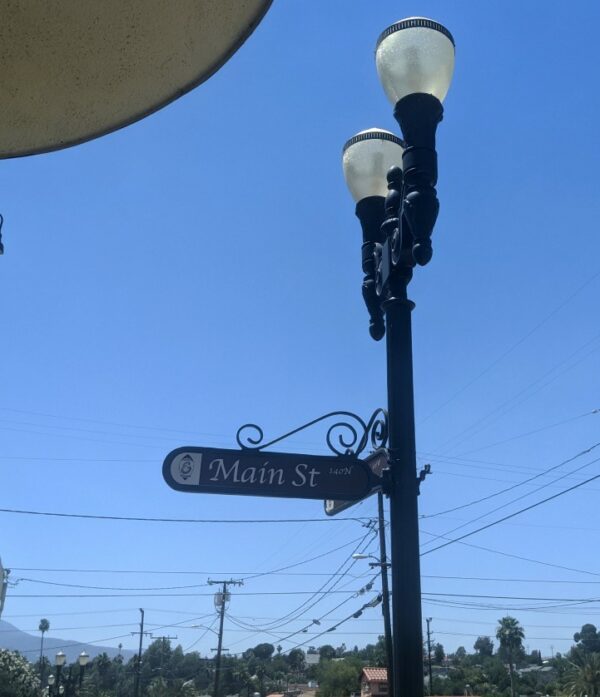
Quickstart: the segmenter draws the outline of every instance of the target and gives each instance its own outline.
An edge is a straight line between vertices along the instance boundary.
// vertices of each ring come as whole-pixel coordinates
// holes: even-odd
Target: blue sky
[[[366,562],[345,563],[355,548],[375,552],[375,541],[359,520],[325,520],[321,502],[179,494],[165,487],[160,463],[170,449],[183,445],[234,446],[237,427],[251,420],[275,436],[323,413],[341,408],[366,416],[385,403],[385,347],[370,340],[360,290],[360,229],[341,172],[341,146],[355,132],[373,126],[397,130],[375,70],[373,50],[380,31],[403,16],[424,15],[446,24],[457,40],[456,68],[438,135],[441,213],[434,234],[434,258],[412,281],[418,462],[433,465],[420,499],[423,551],[432,550],[434,535],[458,536],[600,473],[593,451],[510,492],[450,513],[435,514],[483,498],[558,464],[600,441],[600,382],[598,184],[599,146],[593,126],[598,108],[596,31],[600,10],[596,3],[491,3],[426,1],[278,2],[240,51],[206,84],[148,119],[104,138],[61,152],[1,163],[0,184],[6,253],[0,260],[0,302],[4,330],[0,363],[0,508],[65,513],[220,520],[313,519],[314,523],[163,523],[92,520],[0,513],[0,555],[20,584],[9,593],[3,618],[28,631],[48,616],[51,636],[133,647],[140,606],[157,634],[178,635],[177,642],[209,655],[216,638],[191,624],[216,625],[209,578],[247,578],[232,599],[224,644],[234,653],[260,642],[365,645],[383,631],[378,607],[320,638],[315,630],[282,640],[319,617],[322,631],[356,610],[374,594],[357,594],[372,576]],[[595,557],[600,525],[599,479],[472,537],[423,556],[424,616],[432,617],[433,636],[450,651],[494,630],[497,618],[510,613],[522,621],[530,650],[565,651],[583,622],[599,622],[600,602],[570,603],[599,597],[600,565]],[[324,453],[323,434],[318,429],[302,434],[289,447]],[[346,518],[374,516],[374,498],[348,511]],[[175,590],[117,591],[46,584]],[[97,593],[115,597],[35,597]]]

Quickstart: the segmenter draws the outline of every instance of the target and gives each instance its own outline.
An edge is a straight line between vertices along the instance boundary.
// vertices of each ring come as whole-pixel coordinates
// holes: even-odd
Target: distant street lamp
[[[65,678],[62,669],[66,662],[66,655],[60,650],[55,657],[56,675],[50,675],[48,678],[49,693],[54,696],[61,695],[65,695],[65,697],[70,697],[76,693],[75,688],[75,684],[77,681],[77,691],[80,691],[82,685],[85,669],[89,661],[89,655],[84,651],[81,652],[77,661],[79,668],[79,674],[77,679],[73,675],[72,670],[73,666],[70,666],[68,674]]]
[[[388,562],[381,562],[375,555],[358,553],[355,553],[351,555],[353,559],[358,560],[374,559],[376,561],[369,562],[369,566],[374,567],[380,567],[380,568],[384,567],[388,568],[392,565]]]
[[[386,334],[389,438],[389,482],[393,612],[394,697],[422,697],[424,689],[423,671],[418,516],[417,497],[426,469],[417,478],[415,442],[411,317],[414,305],[408,298],[407,289],[416,265],[425,266],[432,257],[431,236],[439,208],[435,187],[437,180],[436,128],[443,115],[442,102],[449,88],[454,66],[454,41],[449,31],[437,22],[418,17],[401,20],[387,28],[379,38],[376,51],[376,66],[384,91],[394,106],[394,115],[400,126],[402,138],[380,128],[362,131],[346,142],[343,151],[343,168],[348,187],[356,203],[356,214],[362,226],[363,295],[370,317],[370,335],[378,341]]]
[[[380,525],[381,558],[369,554],[355,553],[351,555],[354,560],[370,559],[376,560],[369,562],[369,567],[379,567],[381,571],[382,595],[382,611],[384,623],[384,633],[386,657],[388,686],[388,693],[394,696],[394,675],[393,644],[391,626],[390,603],[390,597],[388,585],[388,570],[391,565],[387,561],[385,545],[385,534],[383,526]],[[380,492],[378,498],[381,516],[383,515],[383,498]]]
[[[60,692],[61,684],[61,679],[62,669],[66,661],[66,656],[64,652],[60,651],[55,655],[56,677],[56,690]]]
[[[82,685],[85,669],[89,661],[89,655],[83,650],[78,657],[79,671],[78,686],[80,690]]]

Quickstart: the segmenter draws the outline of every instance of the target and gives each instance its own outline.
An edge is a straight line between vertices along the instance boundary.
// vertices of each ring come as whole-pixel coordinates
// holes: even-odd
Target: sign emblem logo
[[[186,452],[174,458],[170,464],[170,473],[172,478],[175,482],[183,487],[195,486],[200,482],[202,466],[202,455],[194,453]]]

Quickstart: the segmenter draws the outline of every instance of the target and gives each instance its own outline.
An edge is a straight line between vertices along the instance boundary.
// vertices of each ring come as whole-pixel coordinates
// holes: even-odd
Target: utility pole
[[[141,676],[142,651],[143,641],[143,637],[149,633],[144,632],[144,611],[141,607],[139,610],[141,615],[139,632],[132,632],[132,635],[139,634],[139,646],[137,658],[137,662],[134,680],[134,697],[139,697],[140,682]]]
[[[433,618],[430,617],[426,618],[427,626],[427,639],[428,661],[429,687],[429,693],[430,697],[433,693],[432,674],[432,668],[431,645],[431,639],[430,624]]]
[[[173,636],[166,635],[166,636],[155,637],[152,633],[150,636],[153,639],[160,639],[162,644],[161,648],[160,665],[160,677],[163,678],[164,666],[164,661],[166,650],[166,642],[171,640],[175,640],[178,638],[177,635]]]
[[[228,586],[233,585],[243,585],[243,581],[230,579],[226,581],[208,579],[208,585],[222,584],[222,591],[216,593],[214,599],[215,605],[220,611],[220,619],[215,669],[214,692],[213,697],[219,697],[221,661],[223,632],[224,620],[226,605],[229,599]]]
[[[10,573],[10,569],[4,569],[0,558],[0,617],[1,619],[3,609],[6,597],[8,586],[8,577]]]
[[[389,565],[387,561],[386,550],[385,527],[383,494],[379,491],[377,495],[378,501],[378,518],[381,574],[382,592],[382,611],[384,622],[384,630],[387,666],[388,686],[388,695],[395,695],[394,688],[394,669],[393,650],[391,626],[390,605],[390,599],[388,581],[388,571]]]

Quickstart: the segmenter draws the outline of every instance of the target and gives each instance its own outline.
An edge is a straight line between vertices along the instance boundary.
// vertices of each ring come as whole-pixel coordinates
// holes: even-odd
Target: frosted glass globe
[[[58,666],[63,666],[65,663],[67,657],[66,656],[62,651],[60,651],[56,654],[55,659],[55,664]]]
[[[455,52],[454,39],[446,28],[430,19],[419,17],[412,17],[398,22],[387,28],[379,38],[376,50],[376,65],[379,77],[385,92],[394,106],[402,98],[413,93],[424,93],[431,94],[443,101],[448,91],[454,70]]]
[[[78,662],[81,667],[85,667],[88,663],[89,659],[89,655],[84,651],[82,652],[81,652],[78,658]]]
[[[367,197],[374,196],[386,196],[388,191],[386,175],[391,166],[401,167],[403,150],[401,139],[392,133],[381,129],[373,128],[359,132],[347,142],[343,149],[343,171],[346,182],[352,196],[357,202]]]

